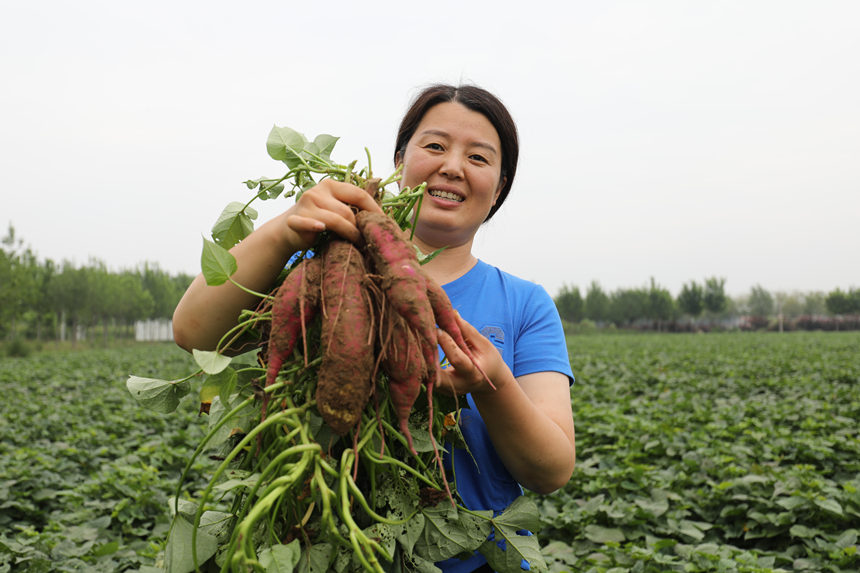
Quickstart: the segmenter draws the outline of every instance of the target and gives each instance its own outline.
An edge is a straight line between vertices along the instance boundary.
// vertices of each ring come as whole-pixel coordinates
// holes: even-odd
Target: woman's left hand
[[[456,344],[451,336],[439,328],[438,332],[438,340],[450,366],[441,370],[439,388],[446,393],[463,395],[469,393],[478,394],[494,390],[487,381],[488,377],[498,389],[500,385],[513,378],[499,351],[492,342],[456,313],[456,318],[464,339],[475,360],[475,362]],[[477,363],[487,376],[484,376],[475,363]]]

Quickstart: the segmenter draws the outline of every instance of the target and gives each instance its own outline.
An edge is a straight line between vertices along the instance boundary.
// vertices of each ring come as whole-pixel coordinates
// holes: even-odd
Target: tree
[[[670,320],[674,317],[676,310],[675,303],[669,291],[657,285],[653,277],[651,277],[650,288],[648,292],[648,317],[657,322],[659,331],[661,323]]]
[[[702,312],[704,308],[703,291],[702,287],[694,281],[683,284],[681,291],[678,296],[677,301],[678,308],[684,313],[694,318],[698,317]]]
[[[648,315],[649,299],[647,291],[643,289],[619,289],[611,294],[609,305],[609,317],[611,321],[617,325],[628,324],[632,324],[635,320],[646,318]]]
[[[727,308],[727,298],[724,291],[726,279],[724,278],[711,277],[705,280],[703,295],[703,304],[705,309],[709,312],[716,315],[721,313]]]
[[[565,283],[562,287],[559,293],[554,300],[560,316],[563,320],[571,322],[580,322],[584,317],[584,301],[577,286],[569,286]]]
[[[605,322],[609,317],[609,298],[603,290],[597,281],[592,281],[586,294],[584,305],[584,317],[596,322]]]
[[[749,314],[755,317],[768,317],[774,314],[774,300],[771,294],[760,285],[754,285],[751,290],[748,302]]]
[[[845,315],[860,314],[860,289],[854,289],[844,292],[838,288],[827,295],[825,302],[828,312],[834,315]]]
[[[802,314],[810,316],[822,315],[827,312],[825,300],[826,298],[823,292],[810,292],[805,295],[803,299],[803,309]]]

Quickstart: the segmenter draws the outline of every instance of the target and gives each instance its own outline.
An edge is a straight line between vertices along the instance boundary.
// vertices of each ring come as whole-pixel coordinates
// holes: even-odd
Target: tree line
[[[578,286],[564,285],[554,299],[560,315],[569,328],[582,323],[589,325],[611,325],[615,327],[676,331],[723,329],[755,330],[760,329],[786,330],[799,329],[819,329],[828,330],[860,328],[860,289],[853,288],[843,291],[838,288],[828,293],[818,292],[799,293],[771,292],[759,285],[754,286],[747,295],[732,298],[725,293],[726,278],[710,277],[700,282],[692,280],[684,284],[676,297],[651,279],[649,286],[634,288],[620,288],[610,293],[605,291],[597,281],[592,281],[583,295]]]
[[[134,269],[116,272],[109,270],[103,262],[92,258],[87,265],[79,266],[67,261],[42,260],[16,236],[14,228],[10,225],[7,234],[0,242],[0,337],[7,339],[21,337],[38,340],[79,338],[88,331],[97,329],[106,337],[133,337],[133,324],[138,320],[170,318],[176,305],[193,278],[186,274],[171,275],[151,263],[145,263]]]
[[[193,277],[185,274],[171,275],[149,262],[132,269],[113,272],[100,260],[91,259],[87,265],[78,266],[68,261],[41,260],[16,234],[11,224],[0,244],[0,339],[20,337],[38,340],[78,338],[95,329],[105,337],[133,337],[133,325],[137,320],[169,318]],[[651,279],[649,285],[606,292],[597,281],[592,281],[583,294],[577,286],[564,285],[554,298],[561,317],[568,327],[583,324],[672,331],[720,328],[841,329],[860,328],[860,289],[834,290],[829,293],[772,293],[757,284],[747,295],[733,298],[725,294],[725,278],[709,277],[700,282],[688,281],[676,297]]]

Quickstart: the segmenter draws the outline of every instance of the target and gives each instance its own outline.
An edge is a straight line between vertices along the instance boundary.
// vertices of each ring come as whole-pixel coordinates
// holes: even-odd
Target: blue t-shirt
[[[461,277],[443,286],[454,307],[463,318],[494,343],[515,377],[538,372],[553,371],[562,373],[573,379],[564,333],[555,304],[543,287],[511,275],[479,260],[475,267]],[[465,506],[474,510],[502,511],[524,492],[507,470],[496,452],[472,397],[467,395],[468,408],[461,408],[460,426],[469,450],[449,447],[450,455],[446,453],[443,460],[450,477],[452,457],[457,490]],[[447,573],[471,572],[486,560],[477,554],[468,560],[454,558],[435,564]]]

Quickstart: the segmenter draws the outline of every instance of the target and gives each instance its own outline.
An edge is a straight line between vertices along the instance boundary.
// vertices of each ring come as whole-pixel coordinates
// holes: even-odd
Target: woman
[[[460,315],[459,324],[477,362],[495,386],[495,390],[446,333],[439,331],[439,341],[448,363],[441,376],[439,390],[467,396],[470,408],[462,410],[461,426],[470,451],[455,450],[445,463],[455,465],[458,492],[469,509],[502,511],[522,492],[520,485],[539,493],[549,493],[563,486],[571,477],[575,460],[575,441],[569,391],[572,376],[562,329],[553,302],[543,288],[507,274],[478,260],[472,253],[473,240],[481,224],[496,212],[508,195],[515,174],[518,155],[517,130],[508,112],[496,97],[479,87],[436,85],[422,91],[401,122],[395,147],[394,162],[403,167],[401,184],[412,187],[428,182],[415,230],[415,243],[424,253],[446,248],[423,267],[429,276],[442,285]],[[359,237],[352,208],[380,211],[379,207],[364,190],[342,182],[324,181],[305,192],[293,206],[255,231],[231,250],[239,262],[236,281],[258,292],[267,291],[292,254],[312,246],[318,233],[326,229],[354,242]],[[212,348],[233,324],[241,309],[255,305],[258,300],[229,284],[209,288],[199,275],[178,305],[174,317],[174,338],[184,349]],[[467,561],[452,559],[438,565],[446,571],[480,571],[487,563],[477,554]]]

